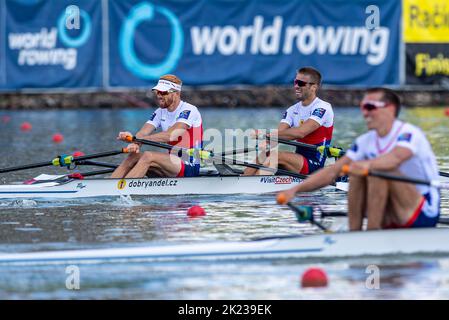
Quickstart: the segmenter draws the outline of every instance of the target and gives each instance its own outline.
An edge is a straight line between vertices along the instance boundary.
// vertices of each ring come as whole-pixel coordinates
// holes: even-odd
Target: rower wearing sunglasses
[[[334,118],[334,113],[331,104],[316,96],[321,84],[321,75],[319,71],[311,67],[303,67],[297,71],[294,81],[294,88],[296,97],[298,102],[290,107],[285,111],[278,127],[277,135],[279,139],[295,140],[302,143],[311,144],[318,146],[326,145],[330,145],[332,137]],[[262,162],[266,166],[270,166],[270,162],[277,161],[278,167],[303,174],[309,174],[323,167],[327,156],[315,150],[298,147],[295,152],[279,151],[276,158],[273,148],[269,157],[264,161],[260,161],[265,157],[259,156],[256,162]],[[266,174],[263,170],[259,170],[251,168],[247,168],[244,172],[245,175]],[[259,148],[264,149],[266,144],[262,144]],[[270,147],[273,147],[273,140]]]
[[[439,176],[436,159],[430,144],[421,130],[415,126],[397,119],[400,109],[400,101],[398,96],[391,90],[383,88],[374,88],[367,91],[361,103],[360,108],[369,131],[356,139],[351,148],[346,154],[333,165],[325,168],[312,175],[302,183],[284,193],[286,202],[293,198],[296,193],[315,190],[331,183],[339,176],[344,166],[350,174],[348,197],[348,214],[350,230],[362,230],[363,217],[367,217],[367,229],[421,227],[435,227],[439,217],[440,197],[438,189],[427,185],[418,185],[390,180],[368,175],[372,170],[387,174],[388,178],[392,175],[424,180],[438,180]]]
[[[151,117],[136,134],[136,138],[175,145],[184,148],[202,148],[202,139],[203,131],[201,114],[195,106],[181,100],[182,81],[175,75],[164,75],[159,80],[156,86],[152,89],[160,107],[153,113]],[[200,169],[199,159],[183,153],[179,158],[177,153],[171,153],[148,151],[140,153],[140,143],[130,143],[127,148],[130,154],[111,175],[112,178],[141,178],[146,176],[179,177],[198,176]],[[134,136],[129,132],[119,132],[117,140],[128,141],[127,136]],[[160,127],[160,132],[153,132]]]

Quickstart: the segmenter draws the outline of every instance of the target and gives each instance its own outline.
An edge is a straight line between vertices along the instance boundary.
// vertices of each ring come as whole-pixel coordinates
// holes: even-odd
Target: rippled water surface
[[[50,298],[65,299],[113,298],[132,299],[318,299],[359,298],[364,299],[449,298],[449,257],[392,257],[386,258],[326,261],[284,260],[247,261],[218,263],[166,263],[128,262],[81,265],[81,289],[75,291],[67,290],[65,284],[67,275],[65,265],[0,266],[0,299],[46,299]],[[173,243],[242,240],[266,236],[319,232],[306,224],[298,224],[290,210],[275,204],[274,194],[262,195],[133,197],[129,198],[102,198],[75,200],[0,200],[0,252],[14,252],[84,248],[115,247],[162,243]],[[0,112],[0,168],[10,166],[51,160],[54,156],[79,150],[87,154],[117,149],[124,145],[114,139],[119,130],[137,131],[151,114],[151,110],[129,110],[118,111],[95,110]],[[226,129],[275,128],[284,109],[247,109],[229,110],[208,108],[201,110],[205,128],[215,128],[224,133]],[[441,108],[418,108],[405,110],[402,118],[422,127],[434,147],[441,170],[449,172],[449,119]],[[337,108],[333,143],[346,148],[354,138],[365,130],[363,120],[357,108]],[[318,205],[322,210],[345,211],[346,198],[343,192],[324,190],[299,197],[296,202]],[[298,280],[303,271],[312,265],[318,265],[328,272],[330,283],[327,289],[300,289]],[[39,168],[0,175],[1,184],[28,179],[42,173],[65,173],[65,169]],[[371,264],[377,264],[381,271],[380,290],[371,290],[366,287],[366,267]],[[198,219],[186,218],[186,210],[193,205],[200,205],[205,208],[208,216]],[[325,222],[334,228],[344,227],[346,221],[341,218]],[[449,216],[448,194],[443,192],[442,213]],[[50,138],[57,132],[63,133],[65,141],[55,145]],[[20,132],[20,123],[29,121],[33,127],[30,132]],[[104,159],[118,164],[122,155]]]

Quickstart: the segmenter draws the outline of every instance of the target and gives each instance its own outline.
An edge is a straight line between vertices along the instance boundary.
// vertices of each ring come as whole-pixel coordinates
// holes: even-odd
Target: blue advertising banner
[[[26,88],[76,88],[147,87],[153,85],[162,74],[173,73],[178,75],[186,85],[291,84],[296,69],[302,66],[313,66],[322,72],[325,84],[351,86],[399,85],[400,66],[399,61],[401,2],[385,0],[292,0],[288,1],[270,0],[101,0],[0,0],[0,90],[14,90]],[[75,18],[78,13],[78,28]]]
[[[294,0],[288,1],[262,0],[109,0],[109,86],[150,86],[163,74],[172,73],[178,75],[187,85],[234,84],[285,84],[291,82],[298,67],[313,66],[323,72],[324,84],[358,86],[399,85],[399,36],[401,13],[401,2],[384,0],[349,1],[345,0]]]
[[[2,47],[0,54],[0,68],[1,72],[0,81],[0,88],[5,89],[38,88],[77,88],[102,87],[102,31],[101,2],[86,0],[60,0],[56,1],[40,0],[0,0],[0,35]]]

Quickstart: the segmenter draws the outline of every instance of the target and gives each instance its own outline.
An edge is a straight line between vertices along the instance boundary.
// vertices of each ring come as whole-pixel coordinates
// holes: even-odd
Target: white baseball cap
[[[161,79],[156,83],[158,84],[151,89],[163,92],[170,91],[181,91],[181,85],[167,80]]]

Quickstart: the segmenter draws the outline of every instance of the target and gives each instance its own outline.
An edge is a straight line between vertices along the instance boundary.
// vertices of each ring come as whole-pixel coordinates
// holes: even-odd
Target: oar
[[[319,216],[322,218],[331,217],[347,217],[347,213],[346,212],[338,211],[331,211],[323,212],[321,211]],[[441,215],[437,223],[444,224],[449,224],[449,217],[441,217]],[[299,208],[303,208],[303,206],[302,206]],[[299,210],[303,210],[305,209],[301,209]]]
[[[127,148],[123,148],[120,150],[104,152],[76,157],[71,156],[73,155],[62,155],[57,157],[50,161],[42,162],[26,165],[11,167],[0,169],[0,173],[3,173],[28,169],[49,166],[68,166],[73,163],[79,161],[97,158],[111,156],[123,153],[127,153]]]
[[[425,185],[433,187],[440,189],[449,189],[449,183],[445,183],[438,180],[426,180],[413,178],[402,176],[394,175],[389,173],[378,171],[369,170],[355,171],[351,171],[349,165],[344,165],[342,168],[342,173],[347,174],[353,174],[363,176],[372,176],[386,179],[396,181],[416,184]]]
[[[185,152],[190,155],[194,156],[196,152],[202,159],[207,160],[223,161],[225,163],[243,166],[259,169],[271,172],[294,177],[302,179],[306,179],[307,175],[297,173],[286,170],[272,168],[257,164],[240,161],[233,159],[229,159],[222,155],[215,155],[211,152],[203,150],[183,148],[167,144],[143,139],[139,139],[135,137],[128,136],[126,139],[129,142],[136,142],[140,143],[170,150]]]
[[[118,165],[109,163],[102,162],[89,160],[82,160],[80,161],[75,158],[76,165],[82,165],[97,166],[109,168],[113,168],[114,169],[118,167]]]
[[[441,171],[439,171],[439,175],[445,177],[449,177],[449,173]]]
[[[256,148],[242,148],[244,149],[239,149],[231,150],[223,152],[222,152],[216,155],[223,156],[230,155],[234,155],[243,153],[247,153],[252,151],[256,151],[258,149]]]
[[[277,195],[277,203],[282,205],[286,205],[295,212],[296,217],[299,223],[300,222],[308,221],[312,224],[315,225],[321,229],[326,232],[330,232],[327,228],[320,223],[316,221],[315,220],[313,214],[313,208],[309,206],[304,206],[298,207],[291,203],[286,201],[285,195],[282,192]]]
[[[298,147],[317,151],[329,157],[341,157],[346,153],[340,148],[327,146],[323,145],[321,146],[317,146],[312,144],[308,144],[300,142],[289,140],[278,138],[273,140],[270,136],[266,136],[266,139],[269,140],[280,143],[284,144]]]

